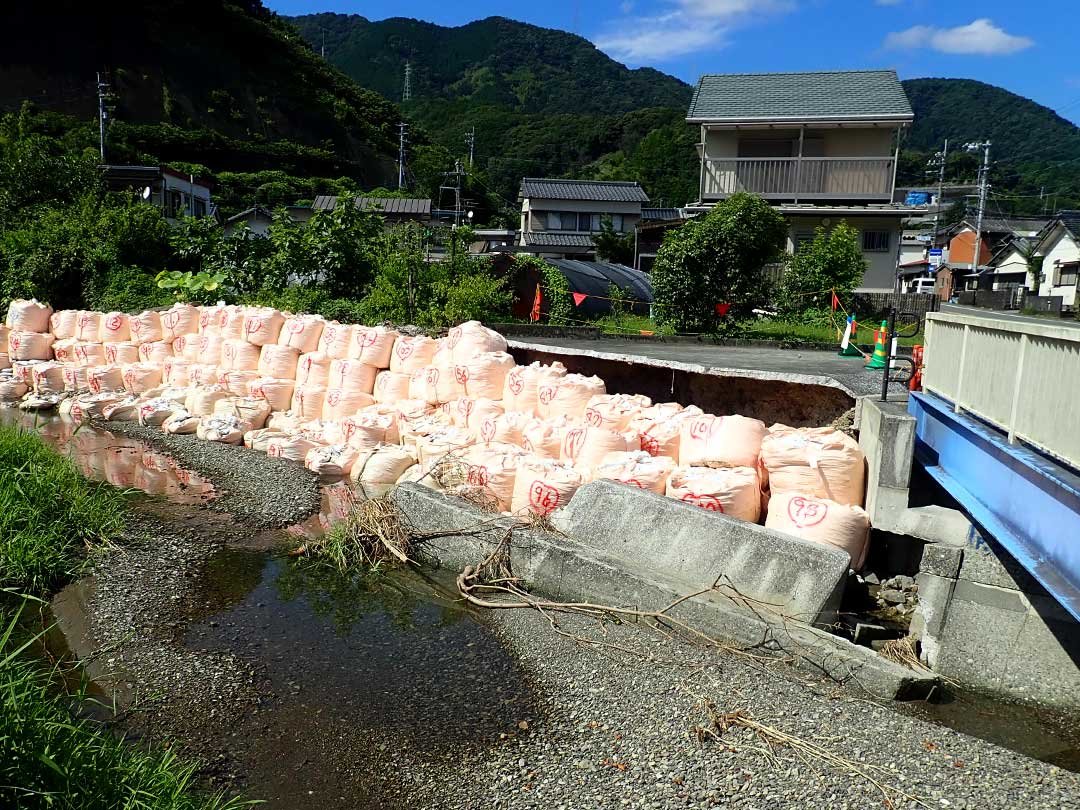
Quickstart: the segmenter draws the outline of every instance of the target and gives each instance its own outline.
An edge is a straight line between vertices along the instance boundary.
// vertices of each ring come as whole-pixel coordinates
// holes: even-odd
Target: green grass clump
[[[0,425],[0,587],[14,588],[31,593],[43,593],[61,582],[77,569],[87,550],[106,544],[117,535],[123,525],[124,496],[122,492],[84,478],[70,461],[45,444],[35,433],[13,425]]]
[[[12,636],[19,623],[17,612],[0,634],[0,807],[61,810],[227,810],[248,804],[218,795],[205,795],[194,789],[195,765],[181,763],[173,752],[161,750],[148,751],[137,748],[110,734],[100,723],[79,716],[80,707],[90,699],[83,689],[71,695],[58,688],[58,672],[44,669],[24,652],[36,639],[19,644]]]

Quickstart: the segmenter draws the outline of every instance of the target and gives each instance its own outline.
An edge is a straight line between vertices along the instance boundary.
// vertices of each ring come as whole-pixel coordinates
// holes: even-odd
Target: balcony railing
[[[890,157],[879,158],[798,157],[792,158],[727,158],[702,160],[701,189],[702,199],[716,199],[744,191],[771,198],[818,200],[823,199],[870,199],[891,201],[893,195],[894,159]]]

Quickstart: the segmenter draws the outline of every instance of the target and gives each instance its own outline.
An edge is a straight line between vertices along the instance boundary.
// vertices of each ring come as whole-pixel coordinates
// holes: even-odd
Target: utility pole
[[[97,82],[98,105],[99,119],[99,147],[101,160],[103,164],[106,162],[106,126],[107,120],[106,99],[109,88],[109,84],[103,80],[101,71],[96,74]]]
[[[475,126],[473,126],[467,134],[466,132],[465,142],[468,147],[468,152],[469,156],[468,161],[469,170],[472,171],[474,158],[475,136]]]
[[[934,224],[935,226],[933,247],[936,247],[936,241],[940,228],[940,221],[943,198],[943,190],[948,152],[948,140],[946,137],[942,150],[935,153],[929,162],[929,166],[938,168],[938,191],[935,210],[935,217]]]
[[[411,78],[412,74],[411,61],[407,60],[405,65],[403,91],[402,92],[402,102],[405,103],[410,101],[412,97]]]
[[[985,210],[987,193],[989,186],[988,182],[989,166],[989,155],[991,142],[987,140],[981,143],[969,143],[965,145],[966,150],[976,152],[981,149],[983,153],[983,161],[979,173],[979,196],[973,257],[972,272],[978,275],[981,249],[981,232]]]
[[[407,130],[408,125],[402,121],[399,125],[399,144],[398,167],[398,190],[405,188],[406,162]]]

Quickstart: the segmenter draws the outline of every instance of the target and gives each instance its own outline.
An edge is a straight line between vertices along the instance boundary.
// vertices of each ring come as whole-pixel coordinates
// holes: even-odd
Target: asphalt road
[[[1072,319],[1068,319],[1045,317],[1028,316],[1017,313],[961,305],[942,303],[940,312],[995,318],[1010,321],[1017,321],[1047,326],[1058,326],[1073,329],[1080,329],[1080,322]]]

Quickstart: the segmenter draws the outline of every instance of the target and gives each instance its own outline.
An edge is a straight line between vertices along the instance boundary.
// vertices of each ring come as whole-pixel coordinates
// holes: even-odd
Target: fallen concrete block
[[[600,479],[583,486],[567,506],[551,517],[555,527],[599,555],[611,558],[633,571],[687,583],[692,590],[708,588],[720,577],[737,592],[760,607],[809,624],[825,625],[834,623],[850,561],[847,553],[837,548],[807,541],[649,492]]]

